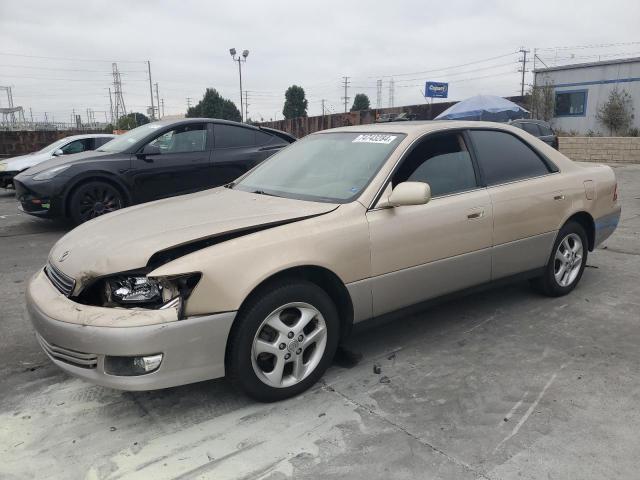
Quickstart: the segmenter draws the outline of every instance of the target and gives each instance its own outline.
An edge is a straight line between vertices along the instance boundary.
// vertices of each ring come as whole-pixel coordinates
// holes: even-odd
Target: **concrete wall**
[[[584,115],[566,116],[556,116],[550,121],[553,127],[567,132],[574,131],[584,135],[590,131],[608,135],[612,134],[597,121],[596,115],[598,110],[608,99],[610,93],[613,89],[624,90],[631,95],[635,116],[632,122],[632,127],[640,127],[640,59],[639,61],[591,65],[578,68],[574,67],[562,69],[553,68],[536,72],[536,84],[541,85],[552,82],[555,94],[563,92],[586,92],[586,102]],[[626,132],[613,132],[613,134],[623,134]]]
[[[48,131],[44,130],[36,130],[34,131],[0,131],[0,158],[4,158],[22,155],[39,150],[59,139],[69,136],[82,134],[95,133],[104,133],[103,131],[79,130],[80,131],[66,130],[62,131],[52,130]]]
[[[325,129],[374,123],[378,114],[387,113],[409,113],[417,120],[431,120],[457,102],[440,102],[432,105],[424,104],[399,107],[376,109],[311,117],[300,117],[292,119],[261,123],[260,125],[277,129],[287,132],[299,138],[311,133]],[[505,98],[525,107],[524,103],[524,97],[517,96]]]
[[[640,164],[640,137],[559,137],[559,150],[568,157],[575,161],[582,161],[604,163],[606,162],[617,163],[615,162]]]

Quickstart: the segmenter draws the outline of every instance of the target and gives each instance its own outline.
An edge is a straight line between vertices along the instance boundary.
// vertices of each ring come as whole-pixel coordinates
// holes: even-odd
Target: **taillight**
[[[613,196],[613,202],[617,202],[618,198],[618,194],[617,190],[618,186],[617,181],[614,187]]]

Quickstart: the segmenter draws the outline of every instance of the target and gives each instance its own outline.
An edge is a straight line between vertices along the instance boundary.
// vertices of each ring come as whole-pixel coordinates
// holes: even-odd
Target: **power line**
[[[10,56],[41,59],[62,60],[69,61],[88,62],[109,63],[113,63],[115,60],[91,59],[84,59],[63,57],[43,56],[23,54],[4,52],[0,52],[0,55],[6,56]],[[116,63],[144,63],[144,61],[124,60],[117,60]]]
[[[441,71],[448,70],[481,63],[492,60],[502,58],[509,56],[514,55],[519,52],[516,51],[501,55],[500,55],[462,64],[445,67],[429,70],[414,72],[393,74],[389,75],[380,75],[370,76],[366,78],[380,78],[378,77],[386,78],[403,76],[414,75],[419,75],[428,73],[432,73]]]

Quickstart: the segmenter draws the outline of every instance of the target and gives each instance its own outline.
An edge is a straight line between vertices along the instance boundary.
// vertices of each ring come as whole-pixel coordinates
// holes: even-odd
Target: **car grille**
[[[75,280],[63,273],[58,269],[50,263],[48,263],[44,268],[45,273],[49,279],[53,284],[62,294],[66,296],[70,296],[73,291],[75,284]]]
[[[88,369],[93,369],[97,367],[98,359],[97,355],[93,354],[79,352],[54,345],[48,342],[41,336],[37,334],[37,338],[41,346],[45,352],[55,359],[72,365],[78,367]]]

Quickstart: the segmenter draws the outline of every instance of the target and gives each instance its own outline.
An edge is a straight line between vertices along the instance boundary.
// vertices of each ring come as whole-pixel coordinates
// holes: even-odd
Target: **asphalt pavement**
[[[26,280],[44,264],[50,248],[70,227],[19,213],[12,192],[0,190],[0,479],[136,479],[237,478],[258,479],[305,478],[342,479],[569,479],[638,478],[640,466],[640,217],[640,165],[615,166],[623,209],[621,226],[605,244],[589,256],[587,269],[578,288],[567,297],[551,299],[536,295],[525,282],[489,290],[415,312],[358,333],[349,341],[349,349],[363,357],[356,365],[333,365],[318,385],[299,397],[275,404],[259,404],[237,393],[223,379],[158,391],[134,393],[111,390],[70,377],[52,365],[37,344],[23,306]]]

